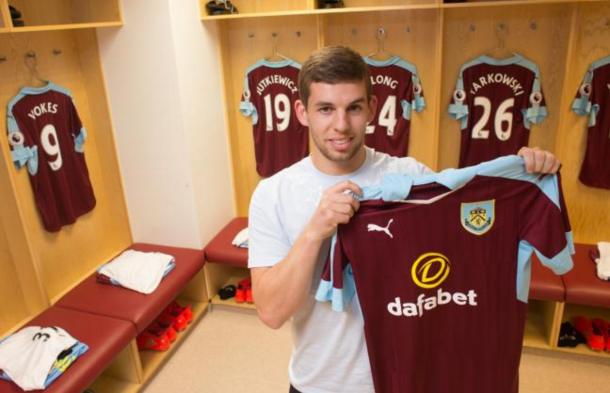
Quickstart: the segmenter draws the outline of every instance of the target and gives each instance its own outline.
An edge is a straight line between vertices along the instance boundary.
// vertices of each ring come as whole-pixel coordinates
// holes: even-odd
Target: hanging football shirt
[[[409,140],[409,135],[412,111],[419,112],[425,108],[425,102],[422,88],[416,67],[412,64],[397,56],[393,56],[389,59],[384,61],[377,61],[364,56],[364,61],[368,64],[372,86],[372,94],[378,98],[376,117],[367,125],[365,141],[366,145],[378,151],[384,152],[393,156],[402,157],[407,156]]]
[[[538,66],[519,54],[500,61],[484,55],[464,65],[460,72],[455,91],[452,96],[449,112],[452,118],[461,121],[461,146],[459,167],[471,166],[503,156],[517,153],[521,147],[528,145],[531,124],[538,124],[547,116],[546,106],[541,87]]]
[[[268,177],[285,168],[299,161],[309,154],[308,128],[300,123],[293,108],[295,101],[299,98],[298,87],[298,76],[300,69],[300,64],[288,59],[281,62],[269,62],[263,59],[250,67],[246,73],[240,107],[240,112],[246,116],[251,117],[253,126],[256,163],[257,172],[264,177]]]
[[[364,199],[357,214],[347,224],[339,227],[317,296],[318,300],[332,301],[334,310],[343,310],[356,290],[364,318],[364,329],[376,393],[416,392],[421,393],[513,393],[518,391],[518,373],[524,329],[530,277],[530,256],[535,251],[541,262],[559,275],[571,270],[573,248],[568,217],[563,200],[558,176],[546,176],[539,181],[538,176],[526,174],[522,158],[512,156],[460,170],[447,170],[437,174],[419,177],[397,174],[385,176],[380,185],[363,188]]]
[[[582,183],[588,186],[606,189],[610,189],[610,55],[591,64],[573,103],[572,108],[578,115],[589,117],[588,126],[587,146],[579,178]]]
[[[50,82],[46,86],[39,88],[24,87],[9,103],[7,113],[8,140],[12,150],[12,160],[18,169],[27,165],[35,200],[45,229],[51,232],[59,231],[62,226],[74,223],[78,217],[92,210],[96,203],[85,160],[83,146],[87,134],[80,120],[70,92]]]

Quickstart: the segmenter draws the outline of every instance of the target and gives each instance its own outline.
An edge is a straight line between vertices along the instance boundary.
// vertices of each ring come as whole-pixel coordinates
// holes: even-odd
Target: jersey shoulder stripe
[[[610,64],[610,56],[607,56],[607,57],[600,59],[592,63],[590,67],[590,71],[592,72],[599,68],[603,67],[609,64]]]
[[[246,78],[253,71],[260,67],[265,66],[272,68],[281,68],[290,66],[300,70],[301,69],[301,65],[295,61],[291,59],[287,59],[283,61],[279,62],[270,62],[264,59],[261,59],[249,67],[246,72]]]

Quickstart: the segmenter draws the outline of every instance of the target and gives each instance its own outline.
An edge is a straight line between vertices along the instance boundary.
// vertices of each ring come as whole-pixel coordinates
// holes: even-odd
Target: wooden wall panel
[[[579,4],[577,22],[575,28],[575,41],[574,50],[570,57],[569,70],[564,93],[564,120],[557,140],[557,152],[563,163],[563,188],[576,242],[595,243],[599,241],[610,241],[610,190],[606,190],[584,186],[578,179],[586,147],[587,127],[587,118],[578,116],[571,111],[571,104],[585,74],[591,63],[610,54],[610,3],[601,3]]]
[[[8,102],[28,80],[29,73],[23,64],[23,55],[29,50],[36,51],[39,75],[71,90],[82,121],[89,135],[85,145],[85,155],[98,205],[93,211],[79,218],[75,224],[64,227],[59,233],[49,233],[44,230],[37,210],[26,170],[9,169],[9,175],[14,179],[15,193],[21,206],[23,225],[28,236],[48,297],[53,299],[77,283],[95,268],[131,243],[128,221],[114,146],[109,125],[109,115],[105,101],[100,98],[105,90],[99,70],[90,65],[98,59],[82,60],[77,34],[95,48],[95,32],[60,31],[56,32],[17,34],[0,37],[0,49],[10,54],[6,70],[11,79],[0,86],[0,94],[3,102]],[[53,55],[53,49],[62,50],[60,55]],[[85,57],[92,55],[83,53]]]
[[[3,224],[0,228],[0,274],[2,286],[0,284],[0,299],[5,299],[0,304],[0,337],[2,337],[2,333],[7,331],[24,319],[28,316],[29,312],[26,301],[26,294],[22,291],[19,278],[15,267],[17,262],[14,259],[11,253],[8,241],[6,237],[6,230]]]
[[[559,124],[559,115],[567,52],[572,8],[570,4],[553,4],[551,5],[486,7],[469,9],[459,8],[445,10],[444,21],[443,66],[441,100],[442,113],[441,117],[439,163],[440,169],[457,166],[460,148],[460,131],[459,122],[452,120],[446,112],[462,65],[481,55],[489,52],[498,46],[497,29],[500,24],[507,26],[506,48],[521,54],[539,66],[543,90],[547,102],[548,116],[542,124],[533,126],[530,135],[530,146],[538,146],[543,149],[554,150]]]
[[[439,14],[438,10],[419,10],[417,11],[399,11],[328,15],[326,26],[327,35],[325,41],[327,45],[345,45],[353,48],[358,51],[364,56],[376,51],[378,47],[377,34],[378,29],[383,28],[387,33],[387,38],[383,41],[386,51],[398,55],[418,68],[424,92],[427,107],[420,113],[412,112],[411,131],[409,149],[409,155],[432,167],[436,165],[436,129],[435,120],[438,114],[437,100],[438,88],[436,84],[435,72],[438,62],[436,49]]]
[[[9,11],[8,4],[7,0],[0,0],[0,29],[4,29],[5,28],[11,24],[10,12]]]
[[[222,49],[225,96],[232,160],[237,210],[237,215],[242,216],[247,215],[251,195],[260,179],[256,171],[252,125],[251,119],[244,116],[238,111],[246,71],[252,65],[261,59],[271,54],[272,46],[272,33],[278,33],[278,53],[302,63],[317,46],[317,22],[315,16],[285,16],[275,18],[230,20],[220,31]]]

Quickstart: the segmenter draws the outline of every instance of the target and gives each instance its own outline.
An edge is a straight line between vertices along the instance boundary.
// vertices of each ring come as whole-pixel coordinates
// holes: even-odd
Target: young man
[[[260,182],[251,200],[249,219],[250,244],[249,259],[258,314],[263,322],[276,330],[292,317],[294,347],[289,370],[291,392],[314,393],[373,393],[374,389],[364,336],[362,318],[357,297],[350,304],[346,313],[332,312],[330,303],[315,302],[314,296],[330,245],[329,240],[338,225],[347,223],[359,208],[359,203],[349,192],[361,195],[361,187],[377,183],[385,173],[396,172],[419,174],[431,173],[431,169],[411,158],[395,158],[365,147],[364,142],[366,126],[375,116],[376,99],[371,93],[371,84],[367,66],[357,52],[345,47],[327,47],[313,52],[301,69],[299,80],[300,100],[294,105],[300,122],[308,127],[314,143],[310,156],[270,178]],[[524,158],[528,172],[555,173],[560,164],[552,154],[524,147],[519,154]]]

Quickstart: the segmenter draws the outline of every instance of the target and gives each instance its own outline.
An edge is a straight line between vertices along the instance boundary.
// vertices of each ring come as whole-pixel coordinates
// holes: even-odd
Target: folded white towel
[[[599,242],[598,247],[600,255],[600,258],[596,259],[597,267],[597,274],[599,278],[606,281],[610,280],[610,242]]]
[[[232,245],[239,247],[248,248],[249,235],[248,228],[244,228],[246,229],[241,230],[235,237],[232,242]]]
[[[152,293],[159,285],[169,264],[174,260],[173,256],[155,252],[146,253],[132,250],[128,250],[100,269],[100,273],[105,275],[117,281],[121,286],[146,294]]]

